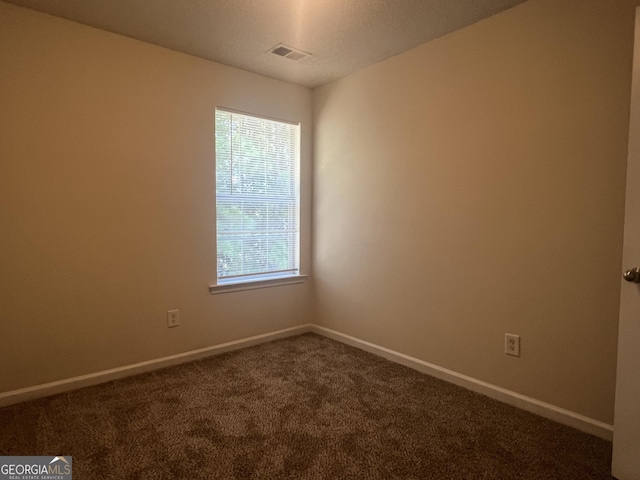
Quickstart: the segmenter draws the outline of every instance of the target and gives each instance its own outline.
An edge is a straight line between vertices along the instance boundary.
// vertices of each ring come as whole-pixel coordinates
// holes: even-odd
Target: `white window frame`
[[[292,122],[220,107],[216,107],[216,116],[219,111],[233,114],[242,115],[250,117],[294,125],[298,127],[297,164],[297,184],[296,189],[297,199],[297,224],[298,230],[295,244],[297,269],[287,271],[282,273],[278,272],[270,272],[237,276],[230,278],[218,277],[217,260],[216,261],[216,284],[209,287],[210,294],[215,294],[232,292],[277,286],[282,285],[288,285],[302,283],[306,281],[307,275],[300,273],[300,233],[301,227],[300,222],[301,218],[300,209],[300,170],[301,166],[300,151],[300,124]],[[217,214],[217,205],[216,208],[216,226],[218,221]],[[218,256],[218,248],[216,245],[216,260]],[[216,143],[216,163],[217,161],[217,141]],[[216,185],[216,198],[218,197],[217,184]],[[217,230],[216,237],[218,238]]]

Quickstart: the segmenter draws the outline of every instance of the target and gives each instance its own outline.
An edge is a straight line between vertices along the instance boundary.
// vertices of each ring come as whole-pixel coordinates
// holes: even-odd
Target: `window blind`
[[[218,280],[237,281],[299,273],[299,125],[218,109],[216,113],[216,159],[217,269]]]

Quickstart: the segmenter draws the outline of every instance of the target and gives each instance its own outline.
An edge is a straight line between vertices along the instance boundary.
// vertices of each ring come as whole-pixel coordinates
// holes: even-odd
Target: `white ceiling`
[[[315,87],[349,74],[359,69],[466,26],[521,3],[526,0],[97,0],[6,0],[6,1],[178,51],[308,87]],[[279,42],[313,54],[298,63],[266,52]]]

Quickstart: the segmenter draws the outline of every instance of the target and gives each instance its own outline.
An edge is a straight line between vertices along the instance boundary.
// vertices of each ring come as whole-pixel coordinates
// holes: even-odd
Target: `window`
[[[218,285],[272,281],[298,276],[300,260],[299,235],[299,145],[300,129],[299,125],[224,110],[216,109],[216,157],[217,275]]]

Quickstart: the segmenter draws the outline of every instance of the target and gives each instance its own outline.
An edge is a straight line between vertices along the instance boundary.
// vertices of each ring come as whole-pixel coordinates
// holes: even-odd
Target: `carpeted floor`
[[[74,479],[405,479],[609,479],[611,448],[610,443],[403,367],[373,355],[313,334],[306,334],[143,375],[0,409],[0,455],[72,455]]]

